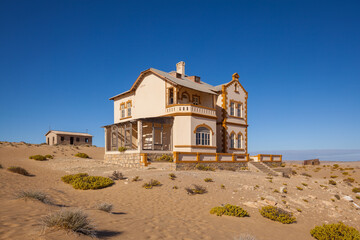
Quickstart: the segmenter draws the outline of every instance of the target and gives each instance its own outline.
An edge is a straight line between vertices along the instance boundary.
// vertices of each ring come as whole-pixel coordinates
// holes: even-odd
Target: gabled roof
[[[199,91],[211,94],[217,94],[218,90],[213,86],[202,81],[199,82],[201,83],[197,83],[187,78],[182,76],[179,78],[177,78],[168,73],[162,71],[157,69],[151,68],[142,72],[141,72],[139,76],[130,89],[130,90],[127,91],[112,97],[108,100],[112,100],[118,97],[136,90],[135,89],[142,80],[145,75],[151,73],[175,85],[179,85],[185,87]]]
[[[49,131],[44,135],[46,136],[51,132],[55,133],[56,134],[72,135],[81,136],[86,136],[91,137],[93,136],[87,133],[73,132],[59,131],[55,130],[51,130]]]

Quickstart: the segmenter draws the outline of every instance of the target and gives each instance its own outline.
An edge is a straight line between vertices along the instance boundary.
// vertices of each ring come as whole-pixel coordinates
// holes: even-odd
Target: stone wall
[[[167,155],[168,156],[173,157],[173,156],[172,152],[171,154],[167,153],[147,153],[147,160],[151,162],[156,162],[156,158],[157,159],[163,156],[163,155]]]
[[[241,170],[241,168],[248,167],[248,163],[246,162],[237,162],[231,163],[227,162],[221,163],[222,162],[206,163],[190,163],[182,162],[180,163],[176,163],[176,170],[192,170],[196,169],[196,165],[198,164],[220,170],[231,170],[235,171],[237,170]]]
[[[267,165],[268,167],[272,168],[276,167],[280,167],[282,163],[283,162],[261,162]]]
[[[104,158],[105,162],[116,164],[117,164],[122,167],[127,168],[141,168],[145,166],[143,165],[145,164],[141,163],[141,155],[138,153],[117,153],[115,154],[105,154]]]

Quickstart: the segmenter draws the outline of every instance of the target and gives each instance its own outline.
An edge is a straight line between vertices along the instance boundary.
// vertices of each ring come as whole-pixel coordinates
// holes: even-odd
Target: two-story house
[[[217,86],[213,86],[206,83],[197,76],[185,75],[185,62],[179,62],[176,66],[176,71],[166,72],[151,68],[142,72],[129,90],[110,98],[114,103],[114,123],[105,127],[105,159],[114,159],[114,155],[119,157],[119,147],[126,148],[126,154],[174,154],[175,160],[179,160],[177,153],[184,153],[184,161],[186,153],[190,156],[195,154],[197,161],[229,161],[246,160],[248,143],[247,134],[247,102],[248,94],[239,81],[239,75],[234,73],[230,82]]]

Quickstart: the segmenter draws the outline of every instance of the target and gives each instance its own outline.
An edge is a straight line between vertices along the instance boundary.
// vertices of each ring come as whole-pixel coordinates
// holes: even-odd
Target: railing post
[[[274,161],[273,160],[273,155],[270,155],[270,162]]]
[[[232,161],[235,162],[236,160],[236,158],[234,153],[232,153]]]
[[[249,154],[246,154],[246,161],[249,162]]]
[[[199,162],[200,162],[200,153],[198,151],[196,154],[196,161]]]
[[[178,157],[179,153],[174,151],[173,154],[173,158],[174,156],[175,163],[178,163],[179,161]]]
[[[280,159],[280,162],[282,162],[282,155],[279,155]]]
[[[216,162],[219,162],[219,153],[216,153],[215,158]]]

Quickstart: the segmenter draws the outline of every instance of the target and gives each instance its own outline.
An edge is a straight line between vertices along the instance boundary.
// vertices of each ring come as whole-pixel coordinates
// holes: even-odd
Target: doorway
[[[70,137],[70,144],[73,145],[74,141],[74,137]]]

